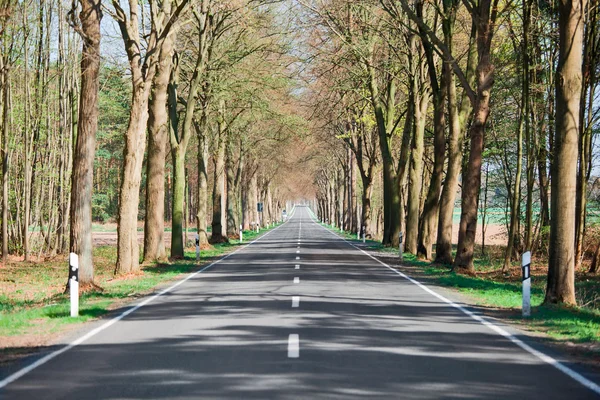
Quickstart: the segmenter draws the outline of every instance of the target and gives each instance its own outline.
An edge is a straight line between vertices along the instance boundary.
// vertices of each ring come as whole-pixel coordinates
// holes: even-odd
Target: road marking
[[[423,290],[454,308],[459,310],[466,315],[507,339],[519,347],[546,363],[554,367],[570,377],[585,387],[591,390],[597,394],[600,394],[600,386],[552,357],[540,351],[533,348],[504,329],[487,320],[487,319],[473,312],[441,295],[420,282],[399,271],[343,238],[328,229],[313,221],[315,224],[328,232],[337,238],[340,239],[369,257],[401,277],[416,285]]]
[[[295,277],[293,282],[295,283],[293,284],[298,284],[300,282],[300,278],[299,277]]]
[[[298,250],[295,252],[298,254],[301,252]]]
[[[292,308],[297,308],[299,307],[300,297],[298,296],[293,296],[292,299]]]
[[[12,374],[0,381],[0,389],[17,380],[32,371],[60,355],[83,343],[116,323],[124,318],[160,297],[170,292],[179,286],[191,279],[223,261],[250,246],[256,242],[263,239],[270,234],[285,225],[290,219],[285,223],[267,232],[260,237],[245,245],[203,268],[190,274],[186,277],[167,288],[152,296],[147,298],[138,304],[132,307],[98,327],[61,348],[41,358],[29,365]]]
[[[300,249],[300,246],[297,246],[297,249]]]
[[[288,344],[288,358],[299,358],[299,335],[297,334],[291,334],[289,335]]]
[[[298,256],[297,255],[296,260],[299,260],[301,258]]]
[[[299,270],[300,269],[300,265],[296,264],[295,267],[296,270]]]

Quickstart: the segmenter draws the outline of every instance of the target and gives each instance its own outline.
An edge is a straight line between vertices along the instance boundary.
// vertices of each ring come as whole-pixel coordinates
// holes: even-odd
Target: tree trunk
[[[411,152],[411,160],[409,170],[409,176],[410,182],[408,190],[406,229],[405,251],[415,255],[417,254],[417,248],[419,231],[420,197],[422,188],[423,166],[424,139],[426,120],[426,116],[429,100],[429,93],[417,94],[422,91],[416,86],[417,76],[413,84],[413,91],[416,95],[415,115],[415,119]]]
[[[222,114],[219,118],[217,144],[216,150],[213,157],[214,167],[213,192],[212,201],[213,205],[212,222],[212,233],[210,243],[219,243],[227,241],[226,234],[222,223],[224,199],[223,196],[225,188],[224,172],[225,164],[225,147],[227,132]],[[222,109],[225,106],[222,104],[220,108]]]
[[[207,218],[208,206],[208,174],[207,170],[208,156],[208,148],[206,126],[206,117],[204,112],[199,123],[195,124],[198,143],[198,193],[197,224],[197,228],[200,244],[208,244]]]
[[[350,169],[351,177],[350,181],[351,185],[351,222],[351,232],[354,233],[360,232],[361,228],[358,221],[358,213],[357,182],[356,169],[355,165],[357,160],[351,153],[351,161]]]
[[[439,203],[442,186],[444,167],[446,142],[445,131],[445,111],[447,87],[446,80],[448,74],[446,70],[450,70],[448,64],[444,62],[442,70],[442,77],[438,85],[435,75],[435,65],[430,65],[430,74],[432,82],[434,101],[434,161],[433,170],[427,195],[424,205],[422,216],[422,228],[419,233],[419,238],[418,255],[427,260],[433,259],[433,248],[434,238],[436,234],[436,223],[438,223]]]
[[[239,233],[238,203],[236,194],[235,173],[235,162],[233,148],[232,138],[230,134],[227,141],[226,150],[226,168],[227,190],[226,208],[227,212],[227,237],[236,237]]]
[[[166,251],[164,243],[165,197],[165,168],[166,148],[169,135],[167,106],[168,88],[171,74],[173,46],[176,36],[172,34],[165,39],[159,58],[156,75],[154,79],[152,94],[149,105],[148,140],[148,151],[146,169],[146,215],[144,227],[144,262],[164,261],[166,257]],[[166,1],[165,6],[170,6],[170,2]]]
[[[184,212],[185,190],[186,185],[185,178],[185,163],[186,147],[178,146],[171,150],[173,167],[173,183],[172,216],[171,258],[182,259],[184,256],[184,243],[183,234]]]
[[[134,86],[129,126],[125,135],[125,143],[123,169],[121,176],[121,184],[119,198],[118,250],[115,274],[125,274],[139,270],[139,244],[137,230],[139,195],[139,191],[141,180],[141,175],[145,145],[145,134],[148,116],[148,106],[149,84],[143,81]]]
[[[101,0],[79,0],[82,8],[80,15],[81,29],[83,40],[81,67],[81,83],[78,124],[78,133],[75,147],[71,185],[71,203],[70,218],[71,222],[70,237],[70,251],[79,256],[79,282],[84,285],[93,283],[94,273],[92,254],[92,201],[93,171],[98,121],[98,101],[100,58],[100,22],[102,17]]]
[[[462,155],[464,135],[467,121],[472,109],[466,94],[466,88],[463,92],[462,100],[459,111],[458,99],[455,76],[452,71],[446,69],[448,90],[448,109],[449,127],[448,150],[448,164],[445,181],[440,199],[439,218],[436,245],[436,263],[449,265],[453,263],[452,246],[453,217],[461,167],[463,159]],[[452,53],[452,41],[457,8],[449,7],[444,2],[444,10],[448,17],[443,21],[444,39],[451,55]],[[469,42],[466,78],[471,83],[476,66],[475,40],[477,33],[476,27],[473,25]]]
[[[582,62],[583,16],[585,5],[585,0],[562,0],[558,2],[559,14],[559,60],[557,69],[556,92],[556,125],[554,145],[554,156],[552,166],[551,195],[551,222],[549,251],[549,268],[545,303],[556,303],[575,304],[574,270],[575,210],[574,197],[577,181],[577,160],[578,150],[579,114],[582,80],[581,66]]]
[[[576,217],[576,238],[575,245],[576,263],[575,268],[580,267],[584,256],[584,241],[586,233],[587,207],[587,195],[588,182],[592,166],[592,151],[594,116],[594,106],[596,94],[597,78],[594,65],[596,65],[600,56],[596,50],[598,33],[598,2],[588,5],[585,21],[584,42],[583,79],[579,120],[580,126],[579,151],[579,158],[577,182]]]
[[[9,194],[8,187],[8,180],[9,162],[8,151],[9,141],[8,137],[9,133],[10,111],[10,95],[11,91],[10,80],[10,72],[7,65],[1,61],[2,65],[2,80],[3,88],[2,93],[3,105],[2,114],[3,112],[2,137],[2,262],[6,266],[8,255],[8,198]]]
[[[364,231],[365,237],[373,237],[371,229],[372,212],[371,203],[372,192],[373,184],[372,180],[368,179],[363,179],[362,208],[362,226],[357,227],[361,233],[364,226]]]
[[[522,89],[521,98],[521,107],[518,126],[517,137],[517,161],[515,175],[514,187],[512,193],[512,199],[510,199],[510,220],[508,240],[502,271],[506,273],[510,268],[513,255],[516,235],[519,235],[518,226],[518,218],[520,214],[522,163],[523,153],[523,132],[526,122],[529,117],[527,104],[529,101],[528,90],[529,92],[528,76],[529,72],[528,67],[528,58],[526,54],[528,50],[528,21],[527,14],[525,11],[523,28],[524,38],[522,44],[521,53],[523,57],[521,76],[521,85]],[[528,227],[526,229],[526,248],[529,249],[527,239],[530,239],[531,232],[529,224],[531,221],[529,214],[526,219]],[[530,193],[528,193],[527,208],[529,213],[529,209]],[[524,12],[527,7],[524,1]],[[528,178],[528,187],[529,185],[529,176]]]
[[[473,103],[474,116],[469,132],[471,142],[470,146],[469,159],[464,172],[461,198],[462,204],[457,253],[454,263],[455,269],[469,273],[474,273],[473,259],[477,224],[477,212],[481,182],[481,169],[484,144],[485,128],[490,111],[489,106],[491,89],[493,85],[493,67],[490,54],[491,44],[497,12],[497,0],[482,0],[474,11],[473,22],[477,27],[477,47],[479,58],[477,69],[477,91]]]

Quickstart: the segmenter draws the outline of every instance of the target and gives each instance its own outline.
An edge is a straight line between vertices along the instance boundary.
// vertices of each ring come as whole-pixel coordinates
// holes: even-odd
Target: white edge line
[[[199,270],[190,274],[186,277],[164,290],[147,298],[143,301],[103,324],[65,346],[41,358],[29,365],[12,374],[0,381],[0,390],[37,368],[65,352],[77,346],[113,325],[117,322],[158,298],[171,291],[187,281],[246,248],[265,237],[287,223],[287,221],[277,227],[267,232],[258,238],[231,253],[228,254]]]
[[[379,263],[393,272],[419,287],[426,292],[441,300],[451,306],[459,310],[468,316],[482,324],[498,334],[506,338],[519,347],[533,355],[542,361],[556,368],[579,383],[597,394],[600,394],[600,385],[599,385],[570,368],[554,358],[540,351],[533,348],[504,329],[458,304],[439,294],[425,285],[392,267],[340,236],[316,222],[313,216],[313,221],[318,226],[330,233]]]

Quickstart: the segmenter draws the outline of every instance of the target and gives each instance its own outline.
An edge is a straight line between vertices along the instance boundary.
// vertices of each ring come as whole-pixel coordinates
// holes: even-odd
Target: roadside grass
[[[491,308],[503,310],[508,319],[523,326],[527,329],[545,333],[555,340],[579,343],[600,343],[600,276],[586,274],[583,270],[576,273],[576,295],[579,307],[547,306],[542,304],[544,300],[547,270],[544,260],[533,260],[531,296],[532,312],[530,318],[523,318],[521,314],[522,300],[522,291],[521,272],[518,266],[513,267],[509,275],[501,274],[502,246],[486,246],[486,254],[478,253],[475,260],[476,275],[472,276],[454,273],[449,267],[437,265],[421,260],[409,253],[403,253],[403,265],[417,267],[421,273],[437,285],[452,288],[472,298],[476,305]],[[368,250],[398,255],[398,249],[385,247],[377,241],[367,240],[364,247]],[[357,240],[356,236],[322,223],[320,224],[354,243],[362,245],[362,240]],[[600,348],[592,352],[600,354]]]
[[[243,235],[244,243],[240,244],[239,239],[231,239],[230,242],[202,248],[200,261],[196,262],[195,246],[186,248],[184,260],[142,266],[139,272],[118,278],[113,275],[116,256],[116,246],[101,246],[94,249],[95,282],[101,289],[82,293],[80,297],[80,316],[74,319],[69,316],[69,297],[64,292],[67,275],[67,264],[66,257],[61,257],[49,262],[33,263],[13,262],[0,269],[0,344],[2,337],[12,337],[50,334],[60,331],[66,326],[80,323],[98,318],[134,299],[153,292],[157,286],[174,280],[183,274],[190,273],[243,245],[245,245],[267,231],[262,228],[259,233],[252,231],[245,231]]]

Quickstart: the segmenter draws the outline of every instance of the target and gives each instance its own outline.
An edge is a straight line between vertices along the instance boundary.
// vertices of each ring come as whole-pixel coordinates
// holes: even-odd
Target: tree
[[[98,101],[100,58],[100,25],[102,17],[101,0],[80,0],[81,10],[78,15],[80,24],[74,24],[83,41],[81,65],[81,82],[77,136],[73,161],[73,168],[71,184],[71,208],[70,251],[79,256],[79,280],[83,285],[93,283],[94,273],[92,255],[92,198],[94,157],[96,142],[96,132],[98,124]],[[73,22],[76,14],[72,14]]]
[[[149,101],[148,132],[148,145],[146,171],[146,216],[144,226],[144,251],[143,256],[144,262],[166,260],[166,252],[164,244],[164,231],[165,169],[166,147],[169,136],[169,115],[167,111],[168,88],[173,64],[173,49],[176,39],[176,33],[174,32],[165,38],[158,57],[156,72]],[[172,1],[165,1],[162,9],[167,16],[171,14]]]
[[[137,232],[138,209],[142,167],[146,141],[146,131],[148,119],[148,102],[157,67],[157,61],[165,40],[174,27],[179,16],[188,4],[187,0],[182,0],[168,16],[157,0],[149,1],[150,22],[150,30],[148,35],[140,31],[141,14],[145,12],[145,7],[141,6],[138,0],[130,0],[128,6],[128,13],[121,7],[120,0],[113,0],[113,16],[118,23],[129,63],[132,82],[132,96],[130,116],[127,131],[124,136],[125,142],[123,157],[124,161],[123,165],[119,197],[117,260],[114,274],[125,274],[139,269],[139,246]],[[142,40],[147,38],[146,44],[142,45]]]
[[[549,252],[549,268],[545,303],[556,303],[575,304],[574,268],[575,260],[575,197],[577,181],[578,140],[579,126],[579,112],[581,96],[582,76],[583,27],[585,0],[562,0],[558,2],[559,20],[559,55],[556,85],[556,125],[554,143],[554,157],[552,161],[551,200],[551,218]]]
[[[197,100],[206,78],[205,71],[209,61],[215,33],[218,35],[224,21],[220,16],[215,18],[211,13],[210,0],[202,0],[198,11],[194,12],[197,25],[198,43],[196,59],[189,84],[187,97],[184,106],[185,110],[181,130],[178,129],[177,101],[178,71],[174,70],[170,85],[171,89],[170,104],[171,126],[169,138],[173,165],[173,189],[171,257],[182,258],[184,254],[183,229],[185,185],[185,159],[189,142],[192,136],[193,123]]]

